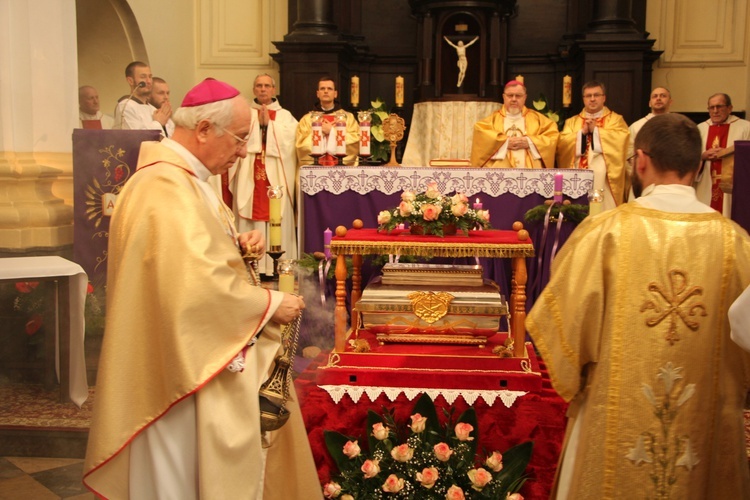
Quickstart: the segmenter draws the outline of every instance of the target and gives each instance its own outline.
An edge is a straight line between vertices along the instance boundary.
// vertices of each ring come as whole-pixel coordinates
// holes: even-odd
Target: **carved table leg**
[[[335,340],[334,349],[338,352],[343,352],[346,346],[347,326],[346,291],[346,283],[347,273],[345,255],[338,255],[336,261],[335,275],[336,279],[336,289],[335,294],[336,300],[334,326]]]
[[[525,327],[526,309],[525,311],[527,274],[525,257],[516,257],[512,259],[513,275],[513,289],[511,298],[512,316],[512,327],[514,339],[514,357],[524,357],[526,331]]]
[[[354,254],[352,257],[353,269],[352,279],[351,308],[351,321],[352,331],[357,331],[359,323],[358,312],[355,308],[361,297],[361,285],[362,279],[361,270],[363,259],[362,255],[358,254]]]

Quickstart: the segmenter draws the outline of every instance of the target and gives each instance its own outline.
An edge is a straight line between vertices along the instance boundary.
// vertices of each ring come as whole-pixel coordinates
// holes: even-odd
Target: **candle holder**
[[[265,252],[273,259],[273,274],[271,277],[267,277],[266,280],[275,282],[279,282],[279,274],[278,265],[280,258],[286,251],[281,250],[279,251],[269,251]]]
[[[589,190],[587,195],[589,203],[589,215],[591,216],[596,215],[602,211],[602,206],[604,198],[604,189],[593,189]]]
[[[278,291],[289,293],[295,293],[295,284],[296,280],[295,276],[297,268],[297,262],[292,259],[279,259],[276,268],[279,277],[278,284]]]

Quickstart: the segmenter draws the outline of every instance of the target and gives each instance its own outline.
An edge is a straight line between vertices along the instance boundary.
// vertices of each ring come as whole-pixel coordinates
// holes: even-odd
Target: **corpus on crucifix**
[[[468,61],[466,55],[466,49],[478,40],[479,36],[477,36],[465,45],[460,39],[456,44],[452,43],[448,37],[444,36],[446,42],[455,49],[458,57],[457,66],[459,70],[457,83],[457,87],[461,87],[463,82],[468,64]]]

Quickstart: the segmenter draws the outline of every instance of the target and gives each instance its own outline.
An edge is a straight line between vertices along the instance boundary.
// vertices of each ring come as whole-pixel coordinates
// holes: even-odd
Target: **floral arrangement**
[[[487,229],[491,227],[489,210],[475,210],[469,207],[469,199],[462,193],[457,193],[451,197],[440,192],[435,181],[427,183],[426,191],[419,193],[408,190],[401,194],[401,203],[393,209],[381,211],[377,216],[378,229],[389,231],[403,224],[408,225],[412,233],[442,236],[446,234],[454,234],[458,230],[462,231],[467,234],[469,230],[477,228]]]
[[[24,328],[26,335],[34,336],[43,325],[43,316],[46,306],[46,300],[44,287],[40,287],[40,282],[36,281],[15,282],[15,289],[18,294],[13,299],[13,310],[18,313],[28,318]],[[84,313],[85,314],[87,335],[96,330],[102,333],[104,322],[103,308],[101,304],[102,299],[99,295],[104,292],[96,293],[92,284],[87,283],[87,295]]]
[[[367,427],[370,456],[364,454],[358,441],[336,432],[325,431],[325,440],[329,452],[339,468],[340,474],[324,485],[323,493],[326,498],[336,498],[340,500],[401,499],[447,499],[451,500],[474,499],[499,499],[524,500],[518,492],[526,481],[525,470],[531,457],[533,442],[524,442],[503,453],[494,451],[477,466],[476,453],[478,445],[477,419],[473,408],[469,408],[453,423],[452,413],[444,412],[448,420],[441,428],[434,404],[429,395],[423,394],[416,404],[407,429],[399,429],[395,422],[393,410],[385,411],[382,416],[372,411],[368,412]],[[398,444],[400,434],[409,434],[402,444]]]

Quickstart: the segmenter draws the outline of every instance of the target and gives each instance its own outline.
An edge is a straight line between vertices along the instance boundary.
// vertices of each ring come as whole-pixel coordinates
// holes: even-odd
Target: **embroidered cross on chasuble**
[[[719,212],[723,212],[723,192],[720,188],[720,184],[722,169],[722,160],[718,159],[711,162],[710,167],[710,173],[712,181],[711,194],[711,201],[710,206]],[[709,126],[706,145],[706,149],[721,148],[726,148],[729,131],[729,124],[723,123],[721,124],[713,124]]]
[[[589,153],[593,147],[593,132],[588,133],[590,134],[585,134],[582,139],[581,153],[580,160],[578,164],[577,168],[582,169],[589,169]],[[595,118],[596,126],[599,127],[603,127],[605,122],[605,117]]]

